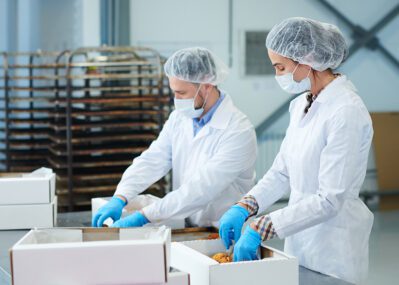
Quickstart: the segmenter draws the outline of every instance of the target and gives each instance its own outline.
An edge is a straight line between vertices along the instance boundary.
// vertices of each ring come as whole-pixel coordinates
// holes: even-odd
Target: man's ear
[[[203,84],[203,88],[202,92],[203,90],[205,94],[203,95],[205,95],[210,92],[211,92],[211,91],[214,86],[210,84]]]

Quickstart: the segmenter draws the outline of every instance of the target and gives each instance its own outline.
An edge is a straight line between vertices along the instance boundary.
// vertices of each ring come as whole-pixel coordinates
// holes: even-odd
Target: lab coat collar
[[[207,125],[210,127],[218,129],[226,129],[230,120],[234,110],[234,106],[232,101],[230,97],[225,91],[220,91],[225,94],[225,97],[213,115],[211,119],[208,123]]]
[[[322,103],[326,103],[333,97],[337,95],[337,89],[338,89],[347,81],[347,77],[345,75],[341,75],[335,79],[322,90],[314,102]]]

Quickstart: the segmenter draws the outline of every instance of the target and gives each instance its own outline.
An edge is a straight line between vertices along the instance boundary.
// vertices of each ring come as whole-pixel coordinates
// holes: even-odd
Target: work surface
[[[0,231],[0,284],[11,284],[10,269],[9,256],[8,249],[22,237],[28,231],[24,230],[14,230],[10,231]],[[312,271],[302,267],[299,267],[299,285],[347,285],[351,284],[341,280],[321,274]],[[60,227],[72,226],[81,227],[85,227],[90,226],[91,216],[91,212],[75,212],[73,213],[62,213],[58,215],[57,225]],[[259,281],[259,285],[264,282]],[[266,280],[264,284],[268,284]]]

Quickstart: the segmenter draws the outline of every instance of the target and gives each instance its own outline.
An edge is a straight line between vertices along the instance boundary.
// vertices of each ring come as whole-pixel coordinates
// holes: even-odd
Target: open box
[[[190,279],[191,285],[223,285],[227,284],[231,285],[254,284],[265,284],[298,285],[298,263],[297,259],[273,248],[261,245],[261,259],[254,261],[236,262],[220,264],[210,257],[219,252],[225,252],[226,250],[221,240],[216,240],[204,240],[181,242],[173,242],[171,248],[171,266],[177,269],[190,274]]]
[[[0,205],[42,204],[48,204],[53,202],[55,194],[55,174],[49,169],[46,171],[36,171],[32,173],[0,173]]]
[[[170,255],[170,245],[171,233],[170,229],[165,227],[155,228],[129,228],[125,229],[111,228],[70,228],[36,229],[30,231],[10,249],[11,273],[14,285],[25,284],[147,284],[168,284],[168,278]],[[184,279],[181,274],[173,273],[171,281]]]
[[[125,217],[134,212],[140,210],[145,207],[161,199],[148,193],[144,195],[139,195],[135,198],[130,201],[123,209],[121,218]],[[166,220],[160,223],[150,223],[145,226],[159,226],[164,225],[169,227],[173,229],[180,229],[185,228],[185,223],[184,219],[169,219],[171,220]],[[107,203],[112,197],[103,197],[99,198],[92,198],[92,216],[94,216],[98,209]],[[113,222],[111,218],[108,218],[104,223],[105,225],[110,226]]]
[[[31,204],[9,205],[0,205],[0,230],[30,229],[36,227],[44,227],[46,228],[55,226],[57,221],[57,196],[55,196],[51,203],[39,204]]]

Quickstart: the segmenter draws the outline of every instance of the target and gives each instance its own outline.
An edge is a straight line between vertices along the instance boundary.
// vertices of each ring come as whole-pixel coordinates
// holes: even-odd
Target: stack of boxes
[[[56,225],[57,207],[57,198],[55,195],[55,174],[49,169],[40,169],[31,173],[8,173],[0,174],[0,230],[23,229],[29,229],[35,227],[52,227]]]

